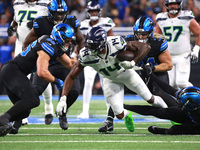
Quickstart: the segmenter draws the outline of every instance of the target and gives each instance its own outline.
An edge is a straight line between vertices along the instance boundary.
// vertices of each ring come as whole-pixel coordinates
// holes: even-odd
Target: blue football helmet
[[[174,15],[178,13],[182,8],[182,2],[184,1],[180,0],[165,0],[165,2],[164,2],[167,10],[170,14]],[[179,9],[175,9],[169,10],[168,5],[169,4],[171,3],[177,3],[179,5],[178,8]]]
[[[101,8],[100,3],[99,5],[97,1],[91,1],[89,2],[88,3],[86,8],[87,12],[87,13],[90,19],[91,20],[95,21],[99,19],[101,15]],[[93,11],[96,10],[99,12],[97,16],[91,16],[89,12],[92,11]]]
[[[177,98],[182,105],[182,109],[188,111],[192,111],[196,110],[200,108],[200,88],[194,87],[186,87],[188,88],[184,88],[180,90],[177,94]]]
[[[61,50],[65,52],[69,49],[65,47],[66,41],[67,37],[68,38],[72,39],[73,35],[73,31],[71,27],[69,25],[62,23],[58,23],[60,24],[55,25],[52,30],[51,34],[51,38],[55,40],[57,44],[61,49]]]
[[[93,27],[90,31],[86,36],[85,41],[85,46],[88,50],[88,53],[91,55],[96,55],[105,49],[106,45],[107,37],[107,32],[101,27]]]
[[[67,5],[64,0],[52,0],[48,6],[48,14],[49,18],[54,24],[63,23],[63,21],[65,18],[67,14],[68,9]]]
[[[149,37],[150,39],[153,35],[154,31],[154,23],[151,18],[144,16],[136,20],[136,22],[133,28],[135,37],[141,42],[146,43],[147,43],[148,39]],[[148,35],[146,39],[140,39],[138,35],[138,34],[143,35]]]

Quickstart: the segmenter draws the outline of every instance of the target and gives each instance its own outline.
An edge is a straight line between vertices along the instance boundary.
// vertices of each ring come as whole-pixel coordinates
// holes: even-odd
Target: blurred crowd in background
[[[113,19],[113,22],[117,25],[114,27],[132,27],[137,19],[141,16],[146,15],[152,19],[156,23],[155,18],[158,13],[167,11],[164,5],[164,0],[98,0],[102,8],[101,16],[105,17],[109,17]],[[0,68],[4,63],[13,58],[14,54],[14,48],[15,44],[16,36],[8,37],[7,33],[7,29],[12,21],[14,13],[13,8],[13,4],[14,0],[0,0]],[[87,18],[86,5],[90,0],[65,0],[68,6],[68,11],[69,15],[73,15],[77,17],[80,22]],[[200,0],[183,0],[183,10],[192,10],[195,16],[195,18],[200,24]],[[94,86],[94,88],[100,89],[98,81]],[[0,83],[0,94],[6,94],[2,92],[1,85],[3,83]],[[97,94],[99,94],[97,89]]]

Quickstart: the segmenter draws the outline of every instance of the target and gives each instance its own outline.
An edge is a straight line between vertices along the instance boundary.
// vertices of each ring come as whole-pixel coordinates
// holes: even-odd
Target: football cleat
[[[68,124],[67,120],[66,115],[62,115],[64,116],[59,116],[59,123],[60,127],[64,130],[67,130],[68,128]]]
[[[19,121],[14,121],[12,125],[12,130],[8,133],[11,134],[17,134],[19,129],[20,128],[22,124],[22,120],[17,120]]]
[[[105,133],[109,131],[109,132],[113,131],[113,122],[106,120],[103,124],[98,130],[100,132],[104,132]]]
[[[5,124],[7,125],[0,126],[0,136],[4,136],[8,134],[12,129],[12,125],[9,123]]]
[[[45,117],[45,123],[46,125],[50,125],[52,123],[53,119],[53,115],[51,114],[46,114]]]
[[[77,118],[82,119],[89,119],[89,114],[87,113],[82,112],[81,114],[77,116]]]
[[[154,134],[167,134],[167,132],[169,129],[164,128],[160,128],[156,126],[150,126],[148,129],[148,131]]]
[[[129,110],[129,115],[124,118],[124,121],[127,128],[130,132],[133,132],[135,128],[135,127],[132,115],[130,111]]]
[[[169,121],[173,124],[171,125],[181,125],[181,123],[179,123],[175,122],[171,120]]]
[[[28,125],[28,119],[26,118],[25,117],[22,121],[22,125]]]

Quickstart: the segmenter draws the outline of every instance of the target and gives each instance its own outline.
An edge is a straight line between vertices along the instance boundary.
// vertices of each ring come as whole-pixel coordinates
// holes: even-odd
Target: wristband
[[[77,55],[74,51],[71,55],[71,58],[76,58],[77,56]]]
[[[155,65],[154,67],[153,65],[152,71],[153,73],[155,69]]]
[[[59,82],[57,78],[56,77],[53,83],[57,85],[58,83]]]
[[[193,48],[193,52],[199,52],[200,46],[199,45],[195,45]]]

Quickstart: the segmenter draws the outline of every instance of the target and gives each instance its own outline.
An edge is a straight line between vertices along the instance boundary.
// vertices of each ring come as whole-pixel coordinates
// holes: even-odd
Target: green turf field
[[[119,149],[128,150],[130,149],[135,150],[187,150],[200,149],[200,136],[172,136],[154,135],[148,132],[147,128],[151,125],[157,125],[161,127],[169,127],[171,126],[170,122],[135,122],[136,130],[132,133],[127,130],[123,122],[117,123],[117,121],[114,125],[114,132],[107,134],[99,134],[98,129],[103,123],[69,123],[69,129],[65,131],[60,129],[59,125],[56,123],[50,125],[40,124],[31,124],[23,126],[22,127],[17,135],[8,135],[4,137],[0,137],[0,150],[11,150],[15,149],[24,150],[56,150],[67,149],[65,150],[74,149],[102,149],[117,150]],[[101,100],[91,101],[90,110],[90,114],[92,117],[99,116],[104,118],[106,115],[106,110],[105,101]],[[76,119],[76,116],[81,113],[82,109],[82,101],[77,101],[70,109],[68,114],[70,118]],[[37,108],[33,109],[31,116],[34,116],[44,118],[44,103],[45,102],[41,101],[41,105]],[[10,101],[0,101],[0,114],[6,111],[11,105]],[[135,104],[147,104],[143,101],[133,101],[129,100],[124,103]],[[145,117],[132,113],[134,118],[143,118]],[[55,108],[58,101],[53,101]]]

